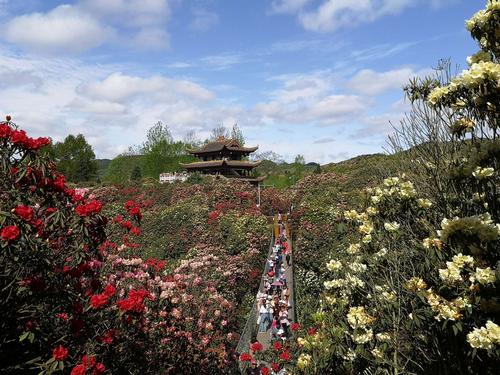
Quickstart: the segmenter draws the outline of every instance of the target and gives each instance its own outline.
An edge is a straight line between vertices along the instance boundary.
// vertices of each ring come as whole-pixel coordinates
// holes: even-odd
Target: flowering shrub
[[[36,152],[47,140],[32,140],[9,121],[0,124],[1,165],[0,248],[2,318],[0,337],[0,360],[5,373],[53,372],[63,371],[74,374],[129,373],[226,373],[235,370],[237,361],[234,351],[242,328],[240,317],[248,311],[241,301],[248,301],[247,296],[254,294],[268,241],[267,220],[253,208],[252,197],[237,186],[225,186],[221,189],[232,198],[218,201],[214,196],[185,199],[166,207],[153,199],[164,187],[135,188],[109,187],[92,190],[67,188],[63,176],[56,172],[50,160]],[[224,218],[223,230],[229,237],[221,236],[218,223],[211,229],[207,219],[209,208],[219,210]],[[145,242],[156,236],[159,240],[146,249]],[[152,245],[165,244],[154,253]],[[233,200],[241,205],[224,203]],[[114,218],[109,221],[104,213]]]
[[[466,23],[474,38],[479,41],[482,51],[469,59],[470,68],[457,77],[441,85],[425,80],[411,87],[411,100],[418,103],[415,117],[427,113],[436,113],[436,123],[428,123],[426,144],[411,144],[415,149],[408,152],[406,164],[411,179],[404,175],[385,179],[380,186],[366,190],[366,197],[357,210],[332,208],[334,218],[329,221],[345,234],[335,240],[335,234],[326,233],[325,245],[310,249],[300,227],[301,244],[306,250],[326,254],[328,258],[315,274],[316,282],[322,283],[323,292],[315,311],[303,321],[318,328],[314,340],[304,332],[299,332],[296,371],[306,373],[452,373],[493,374],[500,357],[498,318],[498,260],[500,256],[500,217],[498,193],[498,107],[500,93],[498,89],[498,24],[500,8],[497,1],[488,1],[486,8]],[[422,129],[406,128],[399,136],[407,143]],[[450,118],[449,124],[438,119]]]

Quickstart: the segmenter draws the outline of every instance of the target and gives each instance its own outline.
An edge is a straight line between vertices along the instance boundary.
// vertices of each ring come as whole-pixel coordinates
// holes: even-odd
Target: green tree
[[[299,154],[295,157],[293,169],[294,169],[294,176],[295,182],[299,180],[302,176],[305,169],[305,159],[303,155]]]
[[[95,155],[91,145],[87,143],[86,139],[81,133],[76,136],[72,135],[67,136],[64,141],[55,143],[48,151],[48,152],[54,159],[59,170],[64,173],[68,181],[76,182],[87,181],[95,178],[97,174],[97,164],[95,160]]]
[[[140,167],[141,166],[137,165],[133,168],[130,178],[133,181],[137,181],[141,180],[142,176]]]
[[[144,176],[158,178],[159,174],[165,172],[173,172],[178,171],[182,168],[179,163],[192,160],[191,156],[187,156],[186,144],[181,141],[174,141],[167,125],[157,122],[153,127],[148,130],[147,138],[143,145],[142,149],[143,157],[142,155],[141,169]]]
[[[107,169],[104,179],[109,182],[116,183],[125,183],[131,178],[133,170],[137,167],[140,169],[142,155],[137,155],[121,154],[114,158],[110,163]]]

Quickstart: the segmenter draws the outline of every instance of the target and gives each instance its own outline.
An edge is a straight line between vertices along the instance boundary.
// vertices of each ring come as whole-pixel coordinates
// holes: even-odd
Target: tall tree
[[[242,147],[245,143],[245,139],[243,135],[242,131],[239,127],[237,123],[235,123],[232,128],[231,135],[231,139],[238,141],[238,142]]]
[[[75,182],[87,181],[95,178],[97,174],[97,164],[95,160],[95,155],[91,145],[87,143],[85,138],[82,134],[78,134],[76,137],[72,135],[67,136],[63,142],[58,142],[54,144],[49,152],[55,159],[58,169],[65,174],[66,178],[70,181]]]
[[[230,136],[229,131],[225,128],[223,124],[221,124],[212,129],[210,137],[210,140],[214,141],[222,137],[226,138],[230,138]]]
[[[142,159],[142,172],[144,176],[158,178],[160,173],[178,171],[180,167],[179,163],[186,154],[186,144],[180,141],[174,141],[169,130],[168,126],[164,125],[158,121],[153,127],[148,130],[147,138],[143,145],[142,150],[143,154]]]
[[[294,166],[294,173],[295,181],[297,181],[301,178],[303,173],[305,169],[305,159],[303,155],[300,154],[295,157]]]
[[[140,165],[136,165],[132,171],[131,174],[130,179],[133,181],[139,181],[142,177],[141,170],[139,166]]]
[[[197,147],[200,143],[200,141],[197,136],[195,131],[193,130],[191,130],[184,136],[183,141],[188,147]]]

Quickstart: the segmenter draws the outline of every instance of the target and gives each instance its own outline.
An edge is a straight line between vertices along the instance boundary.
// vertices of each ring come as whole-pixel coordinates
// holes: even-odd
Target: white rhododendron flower
[[[485,168],[478,167],[473,171],[472,175],[477,179],[480,180],[485,179],[492,176],[494,173],[495,172],[494,168]]]
[[[396,223],[398,222],[393,222],[391,223],[386,223],[385,222],[384,227],[387,231],[392,232],[396,231],[400,228],[400,224]]]

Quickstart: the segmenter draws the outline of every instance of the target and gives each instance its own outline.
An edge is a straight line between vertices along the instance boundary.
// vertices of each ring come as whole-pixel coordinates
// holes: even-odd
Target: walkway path
[[[257,324],[258,316],[258,300],[256,295],[255,301],[251,310],[245,326],[236,349],[238,355],[250,351],[250,344],[257,341],[262,344],[264,349],[269,348],[272,344],[271,328],[264,332],[259,332],[259,325]],[[290,227],[287,221],[287,216],[283,215],[284,232],[287,239],[290,252],[290,267],[286,266],[286,256],[283,254],[283,263],[285,267],[285,275],[288,287],[290,291],[290,308],[288,311],[288,320],[290,321],[289,332],[289,338],[291,335],[291,325],[295,320],[295,296],[294,287],[293,264],[293,245],[291,239],[291,232]],[[275,240],[280,234],[280,226],[278,222],[278,214],[273,219],[273,237],[271,241],[267,259],[263,271],[258,293],[265,292],[264,283],[266,276],[270,270],[269,259],[274,258],[273,247]],[[246,369],[250,364],[247,362],[239,361],[241,373],[245,373]],[[270,364],[263,363],[265,366]]]

